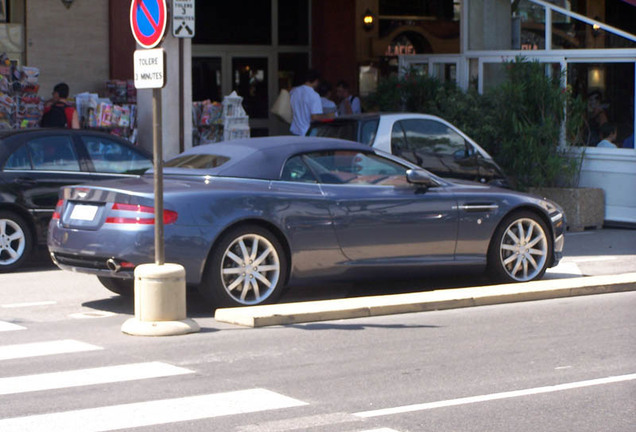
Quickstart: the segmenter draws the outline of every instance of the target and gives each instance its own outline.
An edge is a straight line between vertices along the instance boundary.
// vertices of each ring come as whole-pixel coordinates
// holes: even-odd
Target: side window
[[[391,137],[391,153],[398,156],[401,156],[403,152],[407,150],[407,145],[404,130],[402,126],[402,122],[395,122],[392,128]]]
[[[301,156],[295,156],[287,161],[283,169],[281,176],[281,180],[285,181],[300,182],[310,182],[314,183],[317,181],[311,171],[303,161]]]
[[[425,120],[413,119],[411,120],[405,120],[401,122],[406,134],[406,138],[409,145],[414,151],[432,154],[439,156],[454,156],[461,152],[466,152],[467,147],[464,138],[443,123],[433,120]]]
[[[22,145],[15,151],[11,154],[7,160],[3,169],[6,170],[29,170],[33,169],[30,160],[28,152],[26,145]]]
[[[152,161],[141,153],[132,148],[115,141],[104,137],[88,136],[82,136],[82,140],[91,159],[96,172],[105,173],[128,174],[140,174],[152,167]]]
[[[50,171],[80,171],[79,161],[74,149],[70,136],[50,136],[47,137],[31,139],[27,143],[28,150],[35,170]]]
[[[407,184],[405,175],[407,167],[372,153],[365,153],[353,151],[330,151],[328,152],[319,152],[308,154],[304,158],[311,170],[315,172],[321,183],[332,184],[348,184],[394,186]]]
[[[371,145],[375,139],[379,122],[379,120],[371,120],[367,121],[364,121],[361,126],[361,133],[360,142],[364,144]]]

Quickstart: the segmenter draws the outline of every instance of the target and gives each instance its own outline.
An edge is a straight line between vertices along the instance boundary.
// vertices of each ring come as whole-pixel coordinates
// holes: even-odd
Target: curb
[[[215,313],[215,321],[250,327],[258,327],[376,316],[429,311],[539,300],[617,292],[636,291],[636,272],[615,275],[596,276],[567,279],[543,280],[524,283],[507,284],[380,296],[376,296],[268,305],[217,309]]]

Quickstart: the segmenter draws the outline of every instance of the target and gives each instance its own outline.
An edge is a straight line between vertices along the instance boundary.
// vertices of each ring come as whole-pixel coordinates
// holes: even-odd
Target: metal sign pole
[[[155,203],[154,207],[155,223],[155,237],[154,241],[155,247],[155,263],[162,266],[165,262],[164,234],[163,201],[163,153],[162,149],[161,112],[161,88],[153,89],[152,105],[153,115],[153,142],[154,164],[154,187]]]

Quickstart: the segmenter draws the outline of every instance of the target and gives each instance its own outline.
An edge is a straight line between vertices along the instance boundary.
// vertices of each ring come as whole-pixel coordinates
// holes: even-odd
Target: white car
[[[508,187],[508,182],[504,173],[489,154],[469,137],[453,125],[441,118],[432,115],[413,113],[370,113],[338,117],[312,122],[307,136],[328,137],[346,139],[363,143],[386,152],[402,157],[440,176],[481,182],[499,186]]]

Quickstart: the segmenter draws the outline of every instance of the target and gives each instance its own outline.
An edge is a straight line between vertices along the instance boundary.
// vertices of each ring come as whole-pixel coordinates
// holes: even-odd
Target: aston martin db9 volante
[[[164,172],[165,261],[184,265],[188,284],[197,286],[201,293],[217,307],[251,305],[275,302],[287,286],[330,279],[349,280],[372,278],[396,269],[403,275],[417,275],[442,267],[483,267],[498,281],[531,281],[542,277],[547,268],[558,264],[563,247],[564,215],[557,205],[545,199],[477,183],[444,180],[404,160],[362,144],[336,139],[286,136],[248,139],[195,147],[166,162]],[[147,174],[139,178],[101,182],[89,185],[63,187],[49,230],[48,245],[54,262],[62,269],[95,274],[105,287],[118,294],[132,294],[134,267],[154,260],[154,207],[152,175]]]

